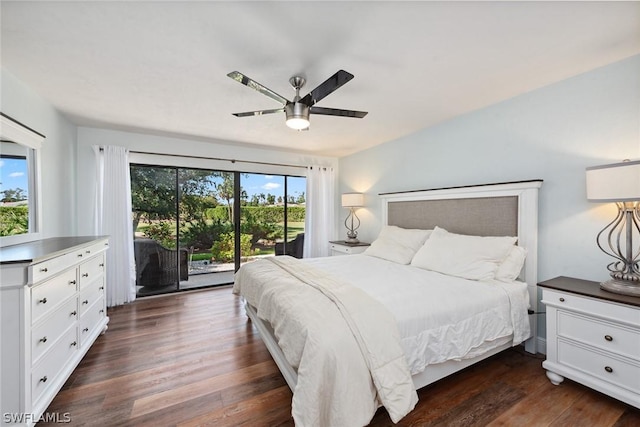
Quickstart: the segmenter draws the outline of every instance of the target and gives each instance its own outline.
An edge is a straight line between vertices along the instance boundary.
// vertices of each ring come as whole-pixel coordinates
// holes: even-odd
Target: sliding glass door
[[[307,178],[277,175],[253,174],[241,174],[241,210],[240,216],[241,244],[245,245],[242,250],[241,263],[249,262],[266,256],[283,255],[289,255],[299,258],[303,257],[305,206],[304,192]]]
[[[149,165],[131,165],[132,215],[137,276],[136,284],[138,296],[150,295],[200,287],[232,283],[234,273],[241,264],[261,257],[287,254],[301,258],[303,254],[305,201],[304,195],[306,179],[302,177],[257,174]]]

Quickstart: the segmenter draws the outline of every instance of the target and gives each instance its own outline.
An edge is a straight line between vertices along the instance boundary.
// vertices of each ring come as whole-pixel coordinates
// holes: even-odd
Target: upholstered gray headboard
[[[506,196],[504,197],[488,197],[401,201],[393,201],[388,204],[388,225],[394,225],[404,228],[432,229],[436,226],[442,227],[453,233],[484,236],[517,236],[518,230],[518,196]]]
[[[537,288],[538,192],[543,180],[533,180],[521,182],[494,184],[380,194],[382,205],[382,224],[387,225],[394,225],[406,228],[433,229],[436,225],[451,232],[460,234],[490,236],[518,236],[517,244],[527,249],[527,256],[520,278],[527,283],[531,307],[536,307],[538,302]],[[531,352],[536,352],[536,341],[534,337],[525,343],[525,348]],[[537,323],[533,315],[530,320],[533,336],[537,335]]]

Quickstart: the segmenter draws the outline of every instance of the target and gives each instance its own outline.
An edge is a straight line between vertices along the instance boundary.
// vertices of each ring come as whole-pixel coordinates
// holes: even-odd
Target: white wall
[[[297,166],[321,165],[337,168],[337,158],[313,156],[280,150],[263,149],[220,141],[201,141],[110,130],[80,127],[78,133],[77,191],[78,195],[78,229],[80,234],[93,232],[93,196],[95,185],[95,160],[92,145],[108,145],[123,146],[133,152],[156,153],[160,155],[137,154],[133,153],[130,157],[132,163],[156,164],[235,171],[305,176],[305,169],[298,167],[277,166],[248,163],[242,161],[269,163]],[[236,159],[235,164],[229,161],[209,160],[216,159]],[[199,159],[194,157],[204,157],[210,159]]]
[[[540,281],[563,275],[599,281],[608,279],[606,265],[613,260],[600,251],[595,242],[596,235],[615,215],[615,206],[586,202],[585,167],[616,162],[629,158],[640,158],[640,55],[626,60],[583,74],[437,125],[400,139],[340,159],[339,192],[358,191],[366,193],[366,207],[357,212],[363,222],[358,236],[364,241],[372,241],[379,233],[381,204],[377,193],[542,178],[544,182],[540,192],[539,215],[539,259],[538,277]],[[546,336],[544,318],[540,317],[538,336]],[[343,209],[339,218],[347,214]]]
[[[46,238],[76,234],[76,219],[75,212],[76,196],[75,189],[76,127],[72,124],[50,104],[25,85],[3,68],[0,72],[0,111],[10,116],[16,120],[46,136],[41,148],[41,176],[43,213],[42,236]]]

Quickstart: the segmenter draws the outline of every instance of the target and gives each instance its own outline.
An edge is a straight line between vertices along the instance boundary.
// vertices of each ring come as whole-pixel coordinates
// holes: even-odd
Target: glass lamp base
[[[603,290],[619,294],[635,296],[640,297],[640,282],[613,279],[601,283],[600,286]]]

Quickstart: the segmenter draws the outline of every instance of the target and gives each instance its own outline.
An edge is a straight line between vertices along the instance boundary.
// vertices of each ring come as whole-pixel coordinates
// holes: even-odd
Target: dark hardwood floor
[[[48,413],[68,414],[74,426],[273,426],[294,425],[290,416],[291,393],[256,331],[245,315],[239,300],[227,287],[138,300],[134,303],[109,310],[110,322],[108,331],[98,339],[48,409]],[[516,350],[509,350],[418,391],[420,400],[415,410],[401,421],[401,426],[482,426],[486,425],[541,426],[640,426],[640,410],[634,408],[568,380],[559,386],[550,385],[541,366],[542,359]],[[370,425],[387,427],[392,424],[385,410],[379,409]]]

